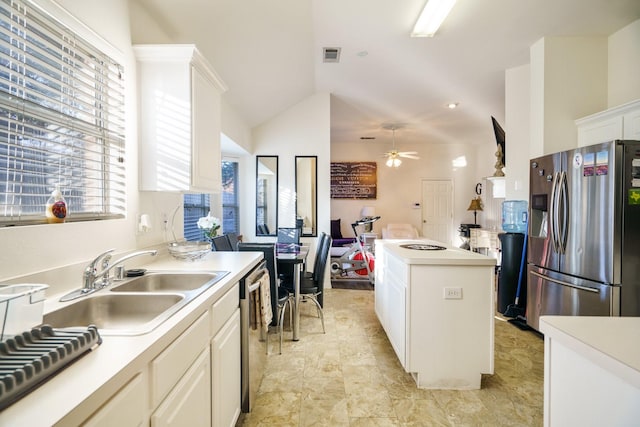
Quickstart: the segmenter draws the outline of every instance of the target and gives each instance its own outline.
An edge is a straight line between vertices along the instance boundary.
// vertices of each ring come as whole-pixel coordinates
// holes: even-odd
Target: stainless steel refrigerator
[[[640,316],[640,141],[613,141],[544,156],[530,161],[530,199],[527,302],[526,316],[528,325],[539,330],[539,316],[545,315]]]

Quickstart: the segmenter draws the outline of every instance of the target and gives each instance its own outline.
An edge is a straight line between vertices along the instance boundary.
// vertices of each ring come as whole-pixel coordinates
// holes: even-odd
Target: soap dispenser
[[[65,200],[57,185],[55,189],[51,194],[46,204],[46,217],[48,223],[64,223],[67,216],[67,205]]]

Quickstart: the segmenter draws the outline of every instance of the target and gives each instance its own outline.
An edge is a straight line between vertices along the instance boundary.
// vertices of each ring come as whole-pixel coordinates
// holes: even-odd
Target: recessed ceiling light
[[[458,107],[459,103],[451,103],[447,104],[447,106],[449,109],[454,109]]]
[[[366,57],[368,55],[368,51],[364,50],[363,51],[359,51],[357,54],[357,56],[362,57]]]

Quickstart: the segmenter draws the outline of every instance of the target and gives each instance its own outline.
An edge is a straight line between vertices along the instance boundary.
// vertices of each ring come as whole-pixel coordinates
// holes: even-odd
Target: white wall
[[[330,130],[330,94],[320,93],[309,97],[277,116],[253,129],[252,135],[253,147],[253,157],[243,159],[242,181],[247,184],[243,186],[242,205],[244,214],[241,219],[244,241],[272,241],[273,237],[255,237],[255,231],[255,184],[255,155],[279,155],[279,183],[278,226],[283,227],[295,227],[295,155],[318,156],[318,232],[330,232],[329,184]],[[303,238],[302,240],[314,241],[315,239]]]
[[[606,108],[607,102],[607,37],[546,37],[533,45],[531,49],[531,104],[532,155],[544,154],[573,148],[577,143],[577,132],[574,121],[575,119]]]
[[[640,20],[638,20],[623,28],[610,36],[608,40],[608,108],[614,107],[640,98]]]
[[[506,121],[505,125],[506,143],[505,196],[505,200],[528,200],[529,184],[529,160],[532,156],[530,154],[530,84],[530,67],[529,64],[509,69],[505,71],[505,107]]]
[[[456,243],[457,228],[460,223],[473,223],[473,213],[466,210],[475,193],[475,184],[482,181],[482,176],[477,174],[477,164],[484,164],[484,173],[493,172],[492,166],[495,161],[495,140],[485,141],[483,147],[457,143],[432,145],[416,144],[405,144],[397,137],[396,142],[400,151],[415,151],[419,153],[420,160],[405,159],[399,168],[386,167],[382,154],[391,147],[378,143],[365,141],[353,142],[336,142],[331,145],[331,162],[366,161],[377,161],[377,200],[355,200],[331,199],[331,219],[341,219],[342,233],[344,237],[354,237],[350,225],[355,220],[361,218],[361,209],[365,206],[373,206],[381,219],[374,224],[373,231],[381,235],[381,229],[389,223],[410,223],[420,231],[422,227],[422,210],[413,208],[414,203],[421,203],[421,184],[423,179],[452,179],[454,189],[452,242]],[[452,160],[461,156],[466,156],[467,166],[462,168],[453,168]],[[482,212],[478,212],[478,222],[482,224]],[[478,152],[483,156],[479,160]]]

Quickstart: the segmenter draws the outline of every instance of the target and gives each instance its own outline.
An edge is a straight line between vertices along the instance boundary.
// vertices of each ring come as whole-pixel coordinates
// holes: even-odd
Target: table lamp
[[[473,210],[474,212],[474,225],[477,225],[477,211],[483,211],[481,199],[478,197],[473,199],[472,199],[468,208],[466,209],[469,211]]]

